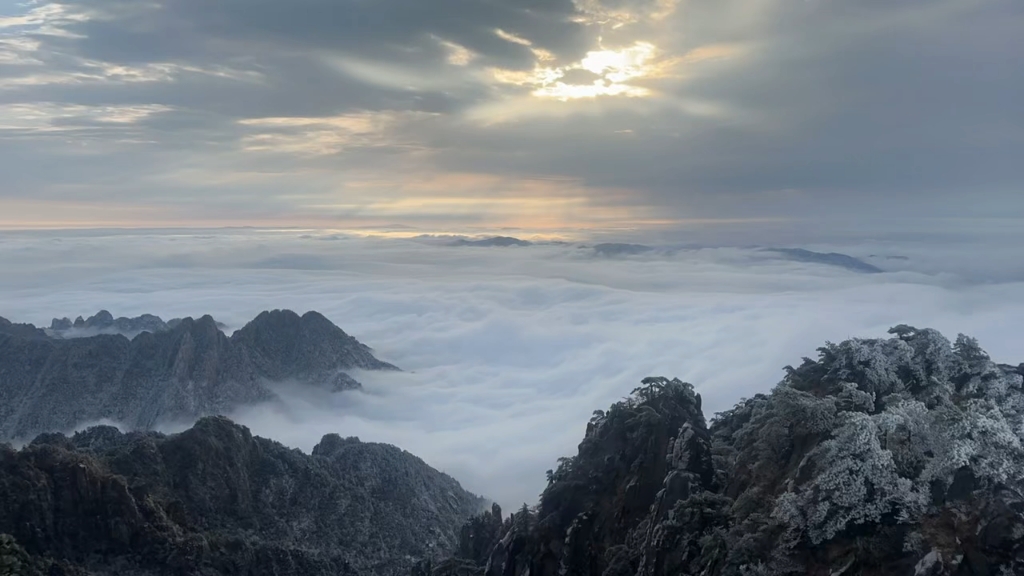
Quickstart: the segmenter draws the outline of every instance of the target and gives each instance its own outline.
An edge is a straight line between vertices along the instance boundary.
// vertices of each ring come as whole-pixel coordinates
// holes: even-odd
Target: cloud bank
[[[573,453],[592,411],[623,397],[646,375],[674,376],[696,384],[708,414],[730,407],[738,398],[767,390],[782,377],[781,367],[814,355],[817,345],[854,336],[878,336],[897,323],[934,327],[954,337],[959,331],[975,336],[998,362],[1024,362],[1024,271],[1001,238],[971,245],[904,242],[863,242],[803,247],[859,257],[885,270],[881,274],[864,274],[815,262],[795,262],[755,247],[659,245],[657,250],[609,257],[574,243],[503,247],[454,246],[408,239],[362,237],[328,232],[275,230],[188,230],[0,233],[0,316],[47,325],[51,317],[92,313],[104,307],[117,315],[157,314],[165,318],[210,313],[234,329],[266,308],[316,309],[406,372],[357,374],[367,393],[328,396],[313,390],[289,393],[284,404],[254,407],[231,415],[258,433],[308,451],[328,431],[396,444],[506,507],[534,501],[557,457]]]

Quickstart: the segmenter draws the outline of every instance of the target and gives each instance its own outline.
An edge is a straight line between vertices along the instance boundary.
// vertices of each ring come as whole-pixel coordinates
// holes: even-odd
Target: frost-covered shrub
[[[833,438],[821,444],[811,455],[817,473],[810,481],[779,497],[773,515],[794,530],[804,532],[815,545],[830,539],[849,526],[869,522],[879,522],[884,515],[894,514],[899,518],[905,518],[917,512],[923,505],[922,495],[915,491],[913,482],[899,475],[892,454],[880,446],[878,426],[870,416],[858,413],[846,413],[844,425],[836,432]]]
[[[933,453],[935,437],[933,430],[932,418],[926,406],[921,402],[916,400],[898,399],[888,405],[884,411],[873,418],[877,428],[881,447],[891,453],[898,473],[904,477],[915,479],[921,474],[929,460],[928,454]]]
[[[1013,430],[998,406],[991,400],[970,399],[961,406],[942,409],[932,415],[932,431],[935,436],[936,453],[929,463],[922,480],[943,480],[948,483],[958,469],[968,466],[976,478],[993,482],[1004,482],[1012,478],[1019,480],[1022,475],[1021,464],[1024,460],[1020,430]]]
[[[780,387],[772,394],[771,399],[776,417],[788,427],[793,435],[801,435],[818,434],[831,431],[835,425],[836,408],[835,399],[830,397],[820,398],[806,392],[801,392],[790,388]]]

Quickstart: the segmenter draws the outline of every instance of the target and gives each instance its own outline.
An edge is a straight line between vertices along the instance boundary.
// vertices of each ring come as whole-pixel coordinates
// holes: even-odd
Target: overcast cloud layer
[[[607,257],[574,243],[505,248],[445,246],[437,239],[386,239],[302,231],[210,230],[160,232],[0,233],[0,316],[47,325],[52,317],[87,315],[104,308],[119,316],[154,313],[166,318],[209,313],[235,329],[264,309],[318,310],[406,372],[358,374],[368,392],[329,396],[314,392],[288,395],[286,407],[267,405],[231,415],[254,431],[308,451],[328,431],[396,444],[457,477],[466,487],[509,506],[535,501],[558,457],[573,454],[593,410],[606,408],[651,374],[678,377],[696,384],[708,415],[727,408],[742,397],[769,390],[781,378],[783,365],[795,364],[825,342],[856,336],[879,337],[898,322],[938,328],[951,338],[960,332],[976,336],[997,362],[1024,363],[1024,267],[1019,258],[1020,234],[956,236],[950,241],[879,241],[807,246],[818,250],[844,252],[884,269],[882,274],[864,274],[829,265],[793,262],[754,247],[698,247],[672,243],[632,257]]]
[[[1024,4],[1016,0],[803,1],[781,0],[245,0],[141,2],[134,0],[0,1],[0,226],[209,223],[408,224],[435,230],[512,225],[537,229],[652,224],[695,218],[793,218],[847,216],[1023,216],[1024,82],[1019,59],[1024,50]]]

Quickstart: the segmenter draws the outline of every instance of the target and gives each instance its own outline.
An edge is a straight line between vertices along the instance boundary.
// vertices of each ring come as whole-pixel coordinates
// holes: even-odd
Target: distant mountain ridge
[[[224,413],[241,406],[275,398],[267,383],[294,380],[335,391],[357,389],[362,386],[347,373],[351,370],[398,370],[394,365],[375,359],[371,350],[315,311],[301,316],[287,309],[264,312],[230,336],[225,335],[211,316],[184,319],[158,332],[143,332],[132,339],[116,333],[69,339],[49,337],[46,332],[33,326],[0,319],[0,438],[25,438],[41,432],[69,430],[86,423],[111,420],[135,429],[149,429],[163,421],[194,420],[199,417]]]
[[[124,317],[115,318],[109,311],[101,310],[96,314],[84,320],[80,315],[73,321],[67,317],[52,320],[49,329],[42,329],[48,336],[60,338],[68,338],[90,336],[101,334],[121,334],[131,338],[143,332],[150,332],[154,333],[171,330],[181,322],[183,318],[175,318],[165,322],[158,316],[150,314],[143,314],[134,318]],[[228,327],[217,321],[216,326],[223,331]]]
[[[799,248],[763,248],[764,251],[777,253],[792,261],[822,264],[844,268],[855,272],[875,274],[885,272],[880,268],[855,257],[845,254],[832,252],[828,253],[817,252]]]
[[[606,257],[633,256],[648,253],[656,250],[654,247],[640,244],[624,243],[601,243],[593,246],[592,249],[595,255]]]
[[[459,238],[452,242],[452,245],[459,246],[492,247],[530,246],[533,243],[513,237],[503,236],[495,236],[486,238],[478,239]]]
[[[534,243],[526,240],[508,236],[498,236],[472,237],[460,235],[443,235],[423,234],[411,238],[411,240],[443,246],[460,247],[523,247],[535,245]]]

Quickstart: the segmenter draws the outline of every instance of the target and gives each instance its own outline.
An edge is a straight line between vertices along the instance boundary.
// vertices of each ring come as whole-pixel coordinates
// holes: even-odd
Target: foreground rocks
[[[416,560],[435,558],[456,545],[459,525],[483,507],[483,500],[463,490],[457,482],[396,447],[327,435],[309,455],[251,435],[247,429],[222,418],[206,418],[182,434],[166,436],[155,433],[121,433],[111,427],[96,427],[69,438],[59,434],[42,435],[21,451],[0,445],[0,574],[133,575],[286,575],[405,574]]]
[[[452,558],[419,563],[411,573],[420,576],[554,576],[783,575],[948,576],[1024,574],[1024,369],[994,364],[972,339],[961,336],[953,344],[936,332],[899,325],[888,339],[849,341],[820,348],[818,360],[804,359],[771,394],[751,397],[705,424],[700,398],[688,383],[649,377],[628,398],[594,414],[576,456],[560,460],[537,504],[503,518],[496,508],[465,524]]]
[[[857,339],[821,347],[817,359],[803,359],[772,392],[746,399],[707,422],[693,386],[675,379],[648,378],[625,399],[593,415],[576,455],[559,460],[538,503],[507,514],[459,488],[458,483],[397,448],[327,435],[308,456],[259,437],[223,418],[204,418],[185,433],[169,436],[96,427],[70,437],[44,434],[20,451],[0,445],[0,570],[19,575],[280,575],[413,574],[417,576],[820,576],[1010,576],[1024,573],[1024,366],[995,365],[973,339],[962,336],[951,342],[935,331],[897,326],[886,339]],[[218,351],[209,362],[184,363],[209,376],[219,374],[222,359],[242,349],[253,372],[267,376],[328,371],[347,348],[322,347],[323,338],[305,338],[310,326],[328,327],[315,318],[300,323],[280,314],[223,343],[189,348]],[[36,334],[23,326],[3,325],[10,333]],[[38,339],[8,334],[26,346]],[[74,356],[84,365],[97,355]]]

